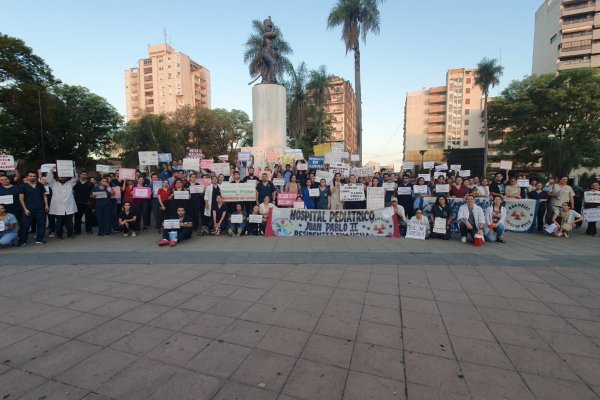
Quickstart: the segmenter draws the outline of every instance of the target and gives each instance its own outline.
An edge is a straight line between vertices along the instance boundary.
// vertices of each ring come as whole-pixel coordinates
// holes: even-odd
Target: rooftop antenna
[[[164,42],[166,45],[167,43],[167,35],[166,28],[163,28]]]

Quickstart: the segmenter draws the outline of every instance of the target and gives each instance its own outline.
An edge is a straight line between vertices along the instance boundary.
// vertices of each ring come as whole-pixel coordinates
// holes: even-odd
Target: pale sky
[[[295,66],[304,60],[311,69],[324,64],[330,73],[354,82],[354,58],[350,52],[346,57],[340,29],[326,31],[326,18],[335,1],[331,0],[267,0],[125,1],[110,0],[96,1],[66,0],[41,1],[23,0],[0,0],[0,32],[20,38],[48,63],[57,78],[68,84],[86,86],[93,92],[106,98],[120,113],[125,114],[124,70],[135,66],[138,59],[147,57],[147,45],[164,42],[163,29],[167,30],[169,44],[211,70],[212,108],[241,109],[252,115],[248,68],[243,62],[243,44],[250,33],[252,19],[262,20],[270,15],[294,51],[291,59]],[[534,15],[542,0],[432,0],[426,1],[388,0],[381,5],[381,32],[379,36],[369,34],[366,45],[361,43],[362,66],[364,161],[375,160],[385,164],[401,161],[405,92],[444,84],[446,70],[453,68],[474,68],[483,57],[500,59],[505,71],[500,87],[492,91],[494,96],[511,81],[531,73]]]

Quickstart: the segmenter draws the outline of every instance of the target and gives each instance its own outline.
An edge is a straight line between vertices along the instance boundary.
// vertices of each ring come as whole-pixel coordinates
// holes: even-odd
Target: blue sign
[[[314,169],[322,169],[324,164],[324,157],[322,156],[310,156],[309,159],[309,168]]]
[[[158,153],[158,159],[159,163],[168,163],[172,162],[172,154],[170,153]]]

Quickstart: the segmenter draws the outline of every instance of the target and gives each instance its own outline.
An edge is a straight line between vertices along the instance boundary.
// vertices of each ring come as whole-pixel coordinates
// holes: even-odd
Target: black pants
[[[20,229],[20,244],[27,243],[30,228],[32,224],[34,217],[35,219],[36,233],[36,241],[40,242],[44,240],[46,224],[46,214],[44,209],[38,209],[36,210],[30,210],[30,215],[28,216],[23,213]]]
[[[539,205],[536,217],[537,221],[537,229],[538,231],[542,231],[544,230],[544,226],[545,216],[547,209],[546,202],[541,202]]]
[[[67,231],[67,235],[69,238],[73,236],[73,213],[68,215],[58,215],[54,216],[56,221],[56,235],[58,239],[63,239],[63,227],[66,227]]]
[[[92,210],[87,203],[77,203],[77,212],[75,215],[74,230],[75,234],[81,234],[81,227],[82,217],[85,216],[85,230],[88,234],[92,232],[92,225],[93,219]]]
[[[467,237],[467,235],[471,235],[473,238],[478,231],[478,229],[475,225],[472,229],[468,229],[466,225],[462,221],[460,224],[460,229],[461,237]]]

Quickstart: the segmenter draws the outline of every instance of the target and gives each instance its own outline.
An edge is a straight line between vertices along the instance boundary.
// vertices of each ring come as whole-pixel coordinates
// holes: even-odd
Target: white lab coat
[[[475,204],[473,207],[473,212],[475,220],[476,226],[478,228],[480,224],[486,225],[486,221],[483,210],[481,207]],[[469,212],[467,204],[463,204],[459,209],[457,218],[459,221],[463,218],[468,221],[469,217]]]
[[[54,179],[52,171],[48,172],[46,177],[48,182],[48,186],[52,189],[52,197],[49,210],[49,215],[71,215],[77,213],[77,208],[73,193],[73,188],[78,180],[77,174],[69,181],[68,181],[63,184]]]

